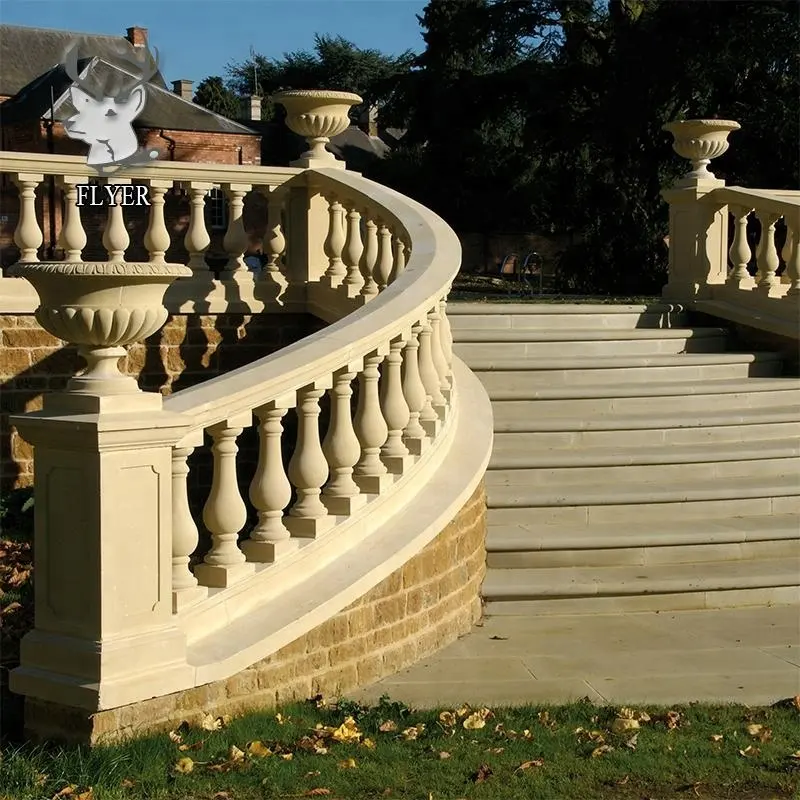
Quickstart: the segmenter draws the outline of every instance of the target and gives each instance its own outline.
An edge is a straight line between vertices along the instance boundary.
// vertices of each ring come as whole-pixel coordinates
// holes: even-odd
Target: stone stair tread
[[[712,442],[690,445],[651,446],[595,447],[571,447],[531,449],[531,444],[519,436],[501,437],[495,439],[489,470],[494,470],[579,467],[705,463],[721,461],[744,461],[780,458],[795,458],[800,456],[800,441],[777,438],[740,442]]]
[[[654,522],[639,526],[633,523],[596,523],[584,526],[540,525],[521,519],[519,525],[489,525],[487,537],[487,551],[492,552],[530,552],[650,546],[661,546],[744,542],[800,539],[800,514],[775,514],[768,516],[757,516]]]
[[[660,303],[620,305],[615,304],[519,303],[504,303],[448,302],[447,307],[447,315],[496,315],[500,316],[519,315],[594,314],[598,315],[642,313],[678,313],[684,311],[684,307],[678,304]]]
[[[588,385],[562,385],[550,387],[509,387],[490,391],[494,411],[502,410],[502,402],[507,401],[558,399],[592,399],[681,396],[780,391],[800,391],[800,379],[789,377],[748,377],[698,381],[658,381],[604,384],[599,382]],[[689,359],[689,354],[682,354],[671,358]]]
[[[541,417],[537,418],[519,413],[502,413],[502,405],[494,405],[496,445],[501,445],[504,433],[568,432],[590,430],[617,431],[736,426],[800,421],[800,404],[793,406],[746,407],[739,411],[716,411],[711,409],[706,412],[691,411],[687,414],[671,416],[625,412],[615,414],[613,409],[602,416],[584,418],[578,417]]]
[[[495,600],[659,594],[800,585],[800,559],[751,559],[735,561],[708,561],[681,564],[591,567],[560,567],[509,569],[489,568],[484,580],[482,594],[486,600]]]
[[[454,332],[455,343],[530,342],[621,341],[641,339],[689,339],[725,337],[729,332],[723,328],[705,327],[707,328],[648,328],[587,330],[583,329],[542,330],[513,328],[501,329],[461,328]]]
[[[711,500],[741,499],[794,496],[800,495],[800,472],[790,475],[731,477],[725,479],[689,480],[670,482],[638,482],[622,486],[618,480],[563,486],[533,486],[524,484],[504,485],[503,471],[495,470],[487,473],[485,481],[488,495],[487,508],[591,506],[636,504],[643,505]]]
[[[774,352],[758,352],[740,353],[725,352],[721,353],[691,353],[648,355],[561,356],[546,357],[523,356],[511,358],[494,357],[490,358],[469,358],[468,366],[474,373],[491,372],[526,372],[617,369],[666,366],[685,367],[731,364],[745,364],[771,362],[778,362],[782,360],[781,354]]]

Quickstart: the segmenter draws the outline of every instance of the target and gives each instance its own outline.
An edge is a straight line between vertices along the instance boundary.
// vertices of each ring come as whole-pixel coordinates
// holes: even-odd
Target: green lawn
[[[175,731],[130,742],[125,745],[92,749],[7,747],[0,758],[0,798],[22,800],[58,797],[73,800],[164,798],[187,800],[236,800],[315,797],[331,800],[455,800],[459,798],[503,800],[577,800],[691,798],[748,800],[797,797],[800,764],[800,697],[771,708],[696,705],[666,709],[602,709],[585,702],[550,708],[540,706],[511,709],[446,709],[442,712],[415,712],[385,699],[371,710],[343,701],[338,706],[312,702],[228,721],[207,719],[206,729],[181,726]]]

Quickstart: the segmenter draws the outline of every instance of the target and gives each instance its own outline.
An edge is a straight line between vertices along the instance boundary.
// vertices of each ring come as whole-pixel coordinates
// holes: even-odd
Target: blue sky
[[[126,27],[137,26],[149,29],[149,42],[159,49],[162,72],[166,80],[187,79],[197,82],[210,75],[225,75],[224,66],[231,60],[247,59],[250,47],[268,57],[280,57],[284,52],[312,48],[314,33],[343,36],[361,47],[371,47],[393,55],[408,49],[420,52],[424,45],[416,17],[427,4],[422,0],[133,0],[0,0],[0,23],[125,36]]]

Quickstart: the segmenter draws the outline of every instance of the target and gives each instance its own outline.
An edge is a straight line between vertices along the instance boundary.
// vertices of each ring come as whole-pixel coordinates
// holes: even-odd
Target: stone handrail
[[[663,292],[665,298],[692,305],[698,309],[742,325],[793,339],[800,339],[800,191],[753,189],[735,186],[729,187],[707,170],[708,161],[728,150],[727,133],[738,128],[737,123],[721,120],[690,120],[665,126],[675,135],[675,150],[695,164],[706,163],[662,193],[670,205],[670,254],[669,281]],[[752,247],[747,234],[757,232],[753,222],[758,222],[756,247]]]

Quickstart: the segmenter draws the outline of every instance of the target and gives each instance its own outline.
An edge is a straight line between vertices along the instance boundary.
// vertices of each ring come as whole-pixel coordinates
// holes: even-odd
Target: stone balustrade
[[[737,123],[724,120],[689,120],[664,126],[675,138],[674,147],[678,153],[692,162],[694,169],[662,194],[670,205],[670,247],[669,280],[663,292],[665,298],[687,304],[742,325],[793,339],[800,339],[800,191],[752,189],[727,185],[707,170],[709,162],[728,151],[728,133],[739,128]]]

